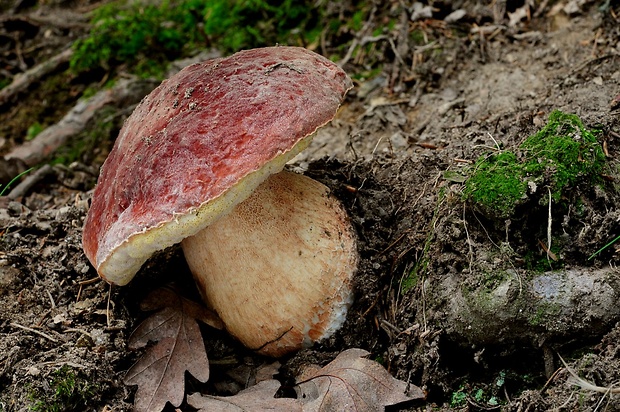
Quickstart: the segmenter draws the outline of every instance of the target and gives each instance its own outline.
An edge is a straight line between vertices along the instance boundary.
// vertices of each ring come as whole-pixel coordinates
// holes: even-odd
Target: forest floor
[[[433,410],[571,411],[620,410],[620,307],[620,271],[615,267],[620,249],[613,241],[620,233],[620,6],[615,2],[565,0],[546,2],[435,2],[433,9],[421,3],[379,2],[339,63],[356,81],[334,121],[320,130],[310,146],[290,166],[326,184],[344,204],[358,233],[361,259],[355,282],[356,297],[345,324],[332,338],[281,361],[280,379],[285,383],[306,363],[326,364],[347,348],[364,348],[395,377],[424,389],[427,399],[397,406],[390,410],[414,411]],[[50,403],[63,397],[55,393],[62,382],[72,382],[78,395],[69,401],[93,411],[131,411],[135,388],[123,385],[123,376],[142,353],[127,349],[130,333],[147,315],[138,304],[153,290],[170,282],[171,274],[195,296],[190,273],[177,246],[151,258],[127,287],[112,287],[100,280],[81,249],[81,230],[99,170],[124,119],[157,82],[141,81],[131,94],[103,107],[53,153],[56,165],[25,175],[36,176],[32,185],[0,199],[0,411],[45,410],[37,402]],[[79,102],[91,79],[65,74],[66,62],[0,102],[0,147],[3,185],[29,165],[28,156],[41,147],[29,143],[33,125],[45,129],[57,123]],[[24,71],[61,53],[65,47],[88,30],[88,15],[97,2],[44,2],[36,7],[19,0],[0,19],[1,37],[12,40],[3,51],[3,71],[14,63]],[[546,165],[539,176],[523,175],[509,164],[507,174],[521,177],[526,189],[504,210],[468,195],[468,182],[482,169],[487,177],[510,161],[521,165],[530,154],[522,143],[546,127],[554,110],[577,115],[583,125],[562,118],[560,127],[583,150],[565,166],[586,164],[593,153],[602,153],[592,172],[582,170],[558,193],[561,157],[570,151],[564,146],[550,162],[539,152],[536,163]],[[229,394],[240,388],[230,371],[252,370],[268,361],[240,346],[225,333],[203,329],[212,376],[206,385],[189,378],[187,391]],[[475,187],[479,193],[492,185],[491,201],[508,197],[490,181]],[[391,30],[375,35],[387,15],[400,22]],[[588,389],[576,385],[572,372],[594,386]],[[588,135],[596,139],[595,147],[586,145]]]

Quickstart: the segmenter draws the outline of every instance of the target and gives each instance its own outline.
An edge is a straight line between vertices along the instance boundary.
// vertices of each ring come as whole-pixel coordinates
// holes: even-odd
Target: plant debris
[[[124,381],[126,385],[139,385],[135,397],[135,410],[148,412],[161,411],[168,401],[174,406],[181,406],[185,392],[185,370],[202,383],[209,379],[209,365],[203,339],[198,325],[197,320],[219,328],[223,327],[217,318],[203,307],[174,293],[169,289],[160,289],[153,292],[143,303],[143,308],[147,310],[162,309],[143,321],[130,337],[129,348],[135,350],[145,347],[149,342],[157,342],[153,345],[148,347],[144,355],[127,372]]]
[[[348,349],[339,354],[335,359],[323,368],[309,367],[303,374],[295,389],[305,412],[320,412],[337,411],[378,412],[383,411],[385,406],[393,405],[412,400],[425,398],[424,392],[419,388],[406,382],[395,379],[377,362],[367,359],[369,352],[361,349]]]
[[[280,382],[274,379],[271,379],[260,382],[253,386],[241,391],[236,395],[227,397],[203,395],[195,393],[188,396],[188,404],[200,411],[220,411],[239,412],[250,411],[254,412],[279,411],[302,412],[302,406],[296,399],[288,398],[275,398],[275,395],[281,386]]]

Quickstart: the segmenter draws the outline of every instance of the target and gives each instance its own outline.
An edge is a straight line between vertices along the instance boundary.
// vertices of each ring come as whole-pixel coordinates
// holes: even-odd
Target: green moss
[[[97,391],[96,387],[90,383],[87,377],[67,365],[64,365],[52,374],[48,381],[49,388],[32,390],[30,394],[31,405],[29,410],[39,412],[73,412],[84,411],[88,407]]]
[[[279,44],[303,45],[317,41],[322,29],[318,22],[324,10],[309,0],[302,1],[286,0],[165,0],[158,2],[118,0],[104,5],[94,11],[91,21],[92,28],[88,36],[75,42],[71,68],[76,72],[103,67],[107,69],[119,64],[125,64],[127,69],[143,77],[152,76],[161,77],[168,61],[190,54],[195,51],[207,47],[215,47],[227,53],[247,48]]]
[[[495,271],[486,274],[483,276],[482,281],[483,286],[488,290],[486,291],[491,291],[498,287],[501,284],[508,279],[513,276],[505,271]]]
[[[367,15],[366,10],[362,9],[359,9],[354,13],[352,17],[347,24],[349,28],[355,32],[357,32],[361,30],[366,19]]]
[[[527,183],[525,179],[525,171],[514,153],[509,151],[504,151],[479,159],[474,166],[474,171],[466,182],[463,195],[467,199],[480,207],[487,214],[493,215],[503,218],[509,217],[514,211],[515,207],[526,198]]]
[[[568,189],[582,182],[596,184],[601,181],[600,175],[605,164],[605,156],[597,140],[598,131],[587,130],[577,116],[556,111],[550,114],[548,124],[539,132],[527,138],[519,147],[517,151],[501,151],[479,158],[470,170],[463,192],[463,198],[489,217],[503,219],[511,217],[518,206],[528,201],[528,189],[530,184],[537,197],[538,203],[545,204],[549,201],[545,195],[550,191],[553,199],[558,201],[564,198]]]
[[[605,163],[605,156],[601,147],[597,140],[598,131],[588,131],[579,118],[575,115],[555,111],[550,114],[548,124],[538,133],[525,140],[521,147],[524,151],[527,159],[524,165],[524,170],[531,175],[551,174],[550,182],[552,197],[558,201],[564,194],[566,189],[572,186],[581,179],[596,183]]]
[[[523,257],[526,269],[534,273],[542,273],[551,270],[557,270],[563,268],[565,263],[561,256],[562,246],[563,246],[561,240],[553,236],[551,251],[557,260],[553,260],[552,258],[548,258],[546,253],[540,249],[535,250],[531,250],[524,254]]]
[[[469,405],[469,399],[470,399],[481,405],[487,405],[490,409],[504,403],[501,399],[501,392],[500,390],[504,385],[505,372],[501,371],[496,379],[495,384],[487,385],[483,388],[478,386],[471,387],[468,383],[461,384],[457,391],[451,393],[449,406],[454,409],[459,408],[463,408]],[[501,384],[499,383],[501,379]]]
[[[506,298],[498,296],[498,291],[502,290],[502,293],[508,293],[511,287],[510,279],[515,276],[505,271],[493,271],[481,275],[480,282],[476,284],[463,284],[461,290],[464,297],[470,308],[480,313],[493,313],[498,310],[503,310],[507,302]]]
[[[528,319],[528,323],[532,326],[539,326],[545,324],[551,320],[556,319],[561,312],[561,307],[559,304],[549,303],[541,303],[537,308],[535,313]]]
[[[420,278],[418,274],[419,270],[418,270],[413,269],[409,274],[409,275],[404,278],[401,285],[401,291],[404,293],[416,287],[419,282]]]

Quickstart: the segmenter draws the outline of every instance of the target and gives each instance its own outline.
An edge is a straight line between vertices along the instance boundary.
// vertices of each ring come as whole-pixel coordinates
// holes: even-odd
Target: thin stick
[[[492,134],[487,132],[488,136],[492,139],[496,146],[497,150],[497,151],[501,151],[501,148],[499,144],[495,138],[491,135]]]
[[[52,309],[56,308],[56,305],[52,295],[50,291],[48,290],[46,290],[48,296],[50,300]]]
[[[109,284],[108,298],[107,299],[106,312],[107,326],[110,327],[111,325],[110,308],[111,296],[112,284]]]
[[[89,285],[95,283],[102,279],[99,277],[94,277],[96,278],[91,278],[91,279],[78,282],[79,288],[77,296],[76,301],[79,301],[80,300],[82,291],[84,286]]]
[[[551,237],[552,229],[552,198],[550,188],[548,188],[549,196],[548,218],[547,233],[547,260],[550,267],[551,267],[550,256],[552,244],[551,245],[552,239],[552,235]]]
[[[10,325],[14,327],[18,328],[37,334],[55,343],[58,343],[58,340],[49,335],[45,333],[29,327],[24,326],[14,322],[11,322]]]
[[[562,357],[558,354],[559,358],[564,365],[565,369],[572,375],[568,378],[567,383],[581,387],[583,389],[593,392],[608,394],[613,394],[620,393],[620,388],[616,387],[612,385],[608,387],[604,387],[598,386],[578,376],[576,372],[571,368],[567,364]]]
[[[466,216],[466,207],[464,203],[463,205],[463,222],[464,228],[466,235],[466,241],[468,245],[469,251],[469,270],[471,274],[473,270],[473,268],[472,270],[473,264],[473,257],[474,255],[472,243],[467,227]]]

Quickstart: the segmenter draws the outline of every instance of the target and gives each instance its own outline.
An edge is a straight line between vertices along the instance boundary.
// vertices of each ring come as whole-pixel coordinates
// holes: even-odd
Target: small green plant
[[[96,387],[89,382],[87,378],[67,365],[63,365],[61,368],[51,374],[49,381],[49,390],[33,390],[30,394],[31,405],[30,410],[37,412],[76,412],[85,410],[92,398],[96,392]]]
[[[517,151],[504,150],[479,158],[472,168],[463,190],[463,198],[489,216],[504,219],[512,216],[516,208],[528,200],[528,190],[537,193],[539,203],[544,204],[549,201],[544,195],[550,191],[553,201],[560,201],[567,194],[567,189],[585,181],[595,184],[600,181],[600,174],[605,164],[605,157],[601,147],[597,140],[598,131],[586,129],[581,121],[576,115],[566,114],[556,110],[550,114],[548,123],[542,130],[526,139],[519,147]]]
[[[32,124],[31,124],[27,130],[26,136],[26,140],[31,140],[35,138],[38,134],[44,130],[44,126],[39,123],[40,122],[36,122]]]
[[[449,406],[452,408],[458,408],[463,407],[467,405],[467,394],[465,391],[465,387],[461,386],[458,390],[452,393]]]

